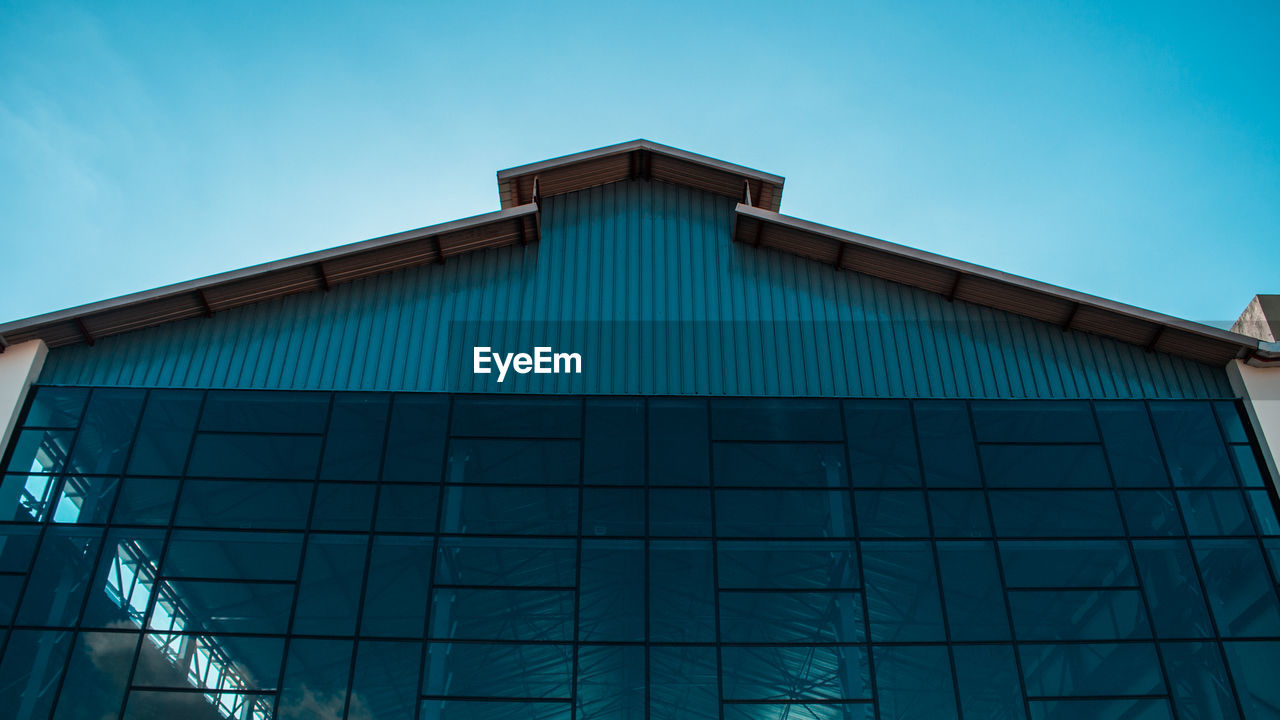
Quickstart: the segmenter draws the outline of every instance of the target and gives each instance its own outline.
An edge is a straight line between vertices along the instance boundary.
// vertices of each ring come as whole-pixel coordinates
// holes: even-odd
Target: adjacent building
[[[1262,299],[1232,333],[779,214],[783,178],[646,141],[636,141],[498,172],[499,211],[0,325],[0,417],[6,422],[0,501],[0,706],[12,718],[463,720],[1134,720],[1280,718],[1280,541],[1273,452],[1280,444],[1280,360]]]

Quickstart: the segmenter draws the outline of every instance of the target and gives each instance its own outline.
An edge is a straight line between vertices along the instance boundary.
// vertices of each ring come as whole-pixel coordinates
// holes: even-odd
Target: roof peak
[[[542,197],[562,194],[628,179],[654,179],[691,187],[723,196],[766,210],[779,211],[784,177],[643,139],[630,141],[500,170],[497,174],[501,208],[515,207]]]

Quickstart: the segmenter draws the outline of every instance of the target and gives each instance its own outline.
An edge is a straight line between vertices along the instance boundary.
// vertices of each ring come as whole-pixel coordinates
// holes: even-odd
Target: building
[[[1280,524],[1276,517],[1278,354],[1257,340],[779,214],[783,178],[641,140],[499,172],[500,211],[0,325],[0,412],[7,421],[0,513],[0,705],[14,718],[465,720],[1187,719],[1280,717]]]

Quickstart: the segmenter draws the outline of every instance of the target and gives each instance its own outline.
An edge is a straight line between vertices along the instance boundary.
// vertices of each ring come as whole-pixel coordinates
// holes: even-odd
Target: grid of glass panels
[[[1280,607],[1276,585],[1280,538],[1273,494],[1236,405],[1223,401],[938,401],[462,396],[40,387],[7,454],[0,494],[0,704],[12,718],[310,718],[470,720],[882,719],[1275,718],[1280,704]]]

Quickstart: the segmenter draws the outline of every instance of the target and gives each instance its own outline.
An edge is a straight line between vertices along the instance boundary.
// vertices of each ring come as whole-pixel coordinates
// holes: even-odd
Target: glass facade
[[[1235,403],[1224,401],[1020,401],[549,397],[38,387],[8,450],[0,495],[0,707],[13,718],[557,720],[1116,719],[1280,717],[1279,523],[1272,489]]]

